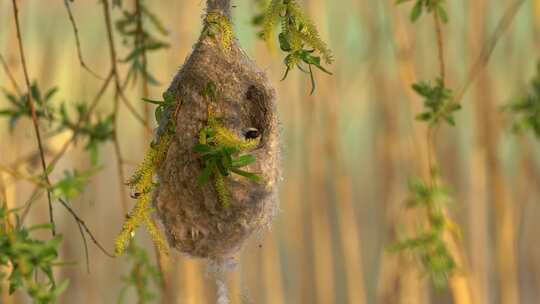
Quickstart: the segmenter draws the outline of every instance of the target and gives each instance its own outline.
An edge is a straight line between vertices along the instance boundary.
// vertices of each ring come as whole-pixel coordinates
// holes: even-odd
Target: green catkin
[[[282,11],[284,7],[283,0],[272,0],[267,9],[264,15],[262,37],[267,40],[271,38],[273,30],[279,19]]]
[[[230,207],[230,196],[225,179],[224,178],[219,172],[215,172],[214,175],[214,185],[218,198],[218,199],[224,208],[226,208]]]
[[[262,37],[268,41],[272,36],[273,29],[280,19],[281,32],[288,37],[287,41],[289,42],[292,52],[302,50],[304,43],[320,53],[324,59],[326,63],[331,64],[333,60],[332,52],[321,38],[314,24],[306,15],[298,4],[293,0],[272,0],[264,15]],[[285,16],[281,15],[285,11]]]
[[[296,32],[299,37],[299,39],[319,52],[328,64],[333,63],[333,57],[331,52],[326,43],[321,39],[319,34],[314,24],[303,12],[300,7],[297,3],[293,1],[289,1],[287,5],[287,9],[290,13],[300,23],[302,24],[302,29]]]
[[[128,216],[122,227],[121,231],[115,240],[115,255],[118,256],[122,255],[134,234],[134,231],[143,223],[149,232],[154,243],[160,252],[167,253],[167,248],[166,243],[159,231],[151,219],[150,214],[153,210],[150,206],[152,191],[155,185],[153,179],[156,169],[165,158],[173,134],[167,133],[161,137],[158,144],[151,146],[146,153],[144,160],[128,183],[128,184],[135,193],[137,200],[136,204]]]
[[[259,139],[248,139],[240,138],[230,130],[223,126],[210,110],[209,112],[208,121],[208,125],[202,128],[199,135],[199,144],[209,144],[218,147],[229,147],[234,148],[240,152],[245,152],[256,148],[259,143]],[[230,207],[231,203],[230,194],[225,177],[220,173],[218,168],[215,165],[212,170],[214,185],[218,200],[224,208]]]

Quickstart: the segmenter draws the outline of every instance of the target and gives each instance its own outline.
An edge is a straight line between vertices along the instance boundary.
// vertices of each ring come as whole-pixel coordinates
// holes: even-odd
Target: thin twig
[[[119,97],[123,96],[117,68],[117,56],[114,41],[109,5],[107,0],[102,0],[106,28],[109,47],[112,73],[114,78],[116,92],[114,102],[114,126],[113,139],[115,154],[117,162],[118,177],[120,186],[121,201],[124,213],[127,213],[128,209],[127,204],[127,193],[124,186],[126,180],[123,168],[123,164],[121,151],[118,138],[118,121]]]
[[[502,36],[510,26],[520,8],[527,0],[518,0],[512,3],[498,23],[496,28],[489,40],[485,43],[481,52],[476,60],[470,69],[470,71],[463,86],[454,99],[454,103],[460,104],[464,96],[483,68],[486,67],[498,42]]]
[[[427,130],[426,137],[427,152],[428,176],[431,188],[436,187],[437,183],[436,170],[438,165],[435,151],[436,149],[435,139],[439,128],[439,124],[434,126],[430,126]],[[437,44],[437,48],[440,78],[443,85],[445,87],[446,78],[445,63],[444,46],[444,42],[441,22],[440,17],[436,9],[433,13],[435,28],[435,32]]]
[[[22,96],[21,90],[14,77],[13,74],[9,68],[9,67],[1,53],[0,55],[0,63],[2,66],[12,85],[18,96]]]
[[[140,0],[135,0],[135,12],[137,20],[137,32],[135,42],[136,48],[141,49],[142,73],[142,92],[143,98],[148,98],[149,92],[149,85],[147,71],[147,58],[146,49],[144,48],[145,42],[145,35],[143,25],[142,14],[142,10]],[[145,123],[148,127],[150,124],[150,103],[144,103],[144,117]]]
[[[445,83],[446,74],[445,69],[444,44],[441,22],[440,17],[437,11],[433,12],[434,19],[436,32],[437,42],[438,54],[438,58],[440,70],[440,75],[443,86]]]
[[[72,26],[75,38],[76,46],[78,57],[81,67],[94,76],[99,79],[103,79],[104,78],[98,75],[98,74],[88,67],[83,59],[82,50],[79,36],[78,32],[78,28],[75,21],[69,2],[71,0],[64,0],[64,4],[69,17],[70,22]]]
[[[106,250],[97,240],[93,234],[85,223],[64,200],[60,198],[58,201],[64,206],[64,207],[84,229],[85,231],[91,239],[94,244],[106,255],[109,257],[114,258],[114,255],[113,255]]]
[[[90,263],[89,259],[88,246],[85,234],[84,233],[81,223],[78,221],[76,221],[80,234],[83,240],[84,249],[85,253],[85,257],[86,263],[87,273],[90,274]]]
[[[149,126],[145,120],[145,118],[139,114],[132,104],[129,101],[125,95],[123,91],[123,89],[120,83],[118,83],[120,82],[116,83],[117,88],[117,92],[121,100],[128,109],[130,112],[134,117],[144,128],[147,133],[151,134],[152,132],[151,128]]]
[[[43,188],[47,189],[49,185],[38,178],[33,176],[29,176],[19,172],[15,170],[0,164],[0,172],[3,172],[11,176],[16,179],[21,180],[25,180],[41,188]]]
[[[9,208],[7,196],[7,187],[4,180],[4,176],[0,173],[0,201],[2,206],[6,211],[10,209]],[[11,218],[9,214],[6,214],[4,220],[5,224],[4,228],[6,231],[10,229],[11,223]]]
[[[27,217],[29,213],[31,208],[36,200],[40,197],[41,193],[40,194],[41,187],[35,187],[29,198],[25,204],[23,208],[23,211],[21,215],[21,223],[25,223],[24,222]]]
[[[39,150],[36,150],[21,156],[17,158],[8,165],[11,168],[16,169],[20,167],[21,165],[26,164],[30,164],[30,165],[36,162],[36,160],[39,160]],[[45,145],[44,146],[44,151],[46,156],[50,155],[51,153],[50,149]]]
[[[28,74],[22,41],[22,37],[19,24],[18,11],[16,0],[12,0],[14,17],[15,24],[16,28],[19,50],[21,62],[23,69],[24,77],[28,92],[28,103],[31,111],[32,119],[35,131],[39,149],[40,153],[41,163],[45,181],[50,187],[50,182],[49,177],[47,171],[47,166],[45,158],[37,116],[32,97],[31,90],[30,80]],[[52,226],[52,235],[55,236],[56,234],[55,226],[52,203],[51,192],[48,186],[47,193],[49,212],[49,216],[50,222]]]

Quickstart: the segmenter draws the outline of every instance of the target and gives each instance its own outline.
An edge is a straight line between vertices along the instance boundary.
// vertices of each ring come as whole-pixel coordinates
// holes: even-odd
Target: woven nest
[[[159,185],[154,198],[154,206],[162,223],[170,245],[180,252],[194,257],[211,258],[224,258],[236,252],[250,235],[268,226],[277,208],[277,195],[276,191],[279,174],[278,122],[276,114],[275,93],[264,73],[249,59],[234,39],[224,48],[222,38],[205,34],[204,32],[188,58],[172,82],[168,90],[175,95],[176,100],[180,105],[176,118],[176,130],[165,159],[158,170]],[[208,122],[208,110],[210,106],[214,108],[217,115],[222,118],[222,125],[239,136],[245,136],[244,131],[248,128],[255,128],[260,133],[260,141],[257,147],[249,153],[255,155],[257,161],[245,168],[250,172],[254,172],[263,178],[259,184],[236,174],[225,177],[230,194],[230,206],[226,207],[219,201],[215,188],[210,185],[201,186],[197,181],[197,177],[201,175],[203,167],[199,154],[193,151],[193,147],[198,143],[199,134]],[[219,91],[219,101],[210,105],[210,101],[202,95],[208,83],[213,83]]]

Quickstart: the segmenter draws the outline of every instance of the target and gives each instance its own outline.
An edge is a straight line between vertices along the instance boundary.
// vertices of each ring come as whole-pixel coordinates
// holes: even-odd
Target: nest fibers
[[[227,43],[226,30],[210,35],[205,29],[190,55],[170,85],[168,92],[174,94],[176,102],[180,103],[176,118],[176,131],[171,141],[167,155],[158,170],[159,185],[154,198],[154,206],[163,225],[170,245],[182,253],[197,257],[216,259],[224,258],[236,252],[250,235],[268,226],[277,208],[277,185],[279,174],[278,122],[276,112],[275,93],[264,73],[249,59],[233,38]],[[241,176],[231,175],[226,177],[231,206],[225,207],[220,203],[216,190],[211,184],[199,185],[196,178],[202,174],[203,166],[199,154],[193,151],[193,147],[198,143],[199,133],[208,123],[209,107],[213,107],[217,117],[221,117],[223,126],[239,137],[245,136],[245,129],[252,128],[257,129],[261,137],[258,146],[249,153],[257,157],[255,162],[245,169],[262,177],[262,182],[257,183]],[[214,84],[220,94],[216,102],[212,102],[202,94],[209,83]]]

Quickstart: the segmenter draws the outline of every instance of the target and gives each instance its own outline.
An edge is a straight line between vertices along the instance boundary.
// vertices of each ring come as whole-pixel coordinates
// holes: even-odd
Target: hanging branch
[[[85,259],[87,271],[87,274],[90,274],[90,268],[89,253],[87,241],[86,236],[84,233],[82,225],[79,221],[76,221],[79,232],[83,241],[84,250],[85,254]]]
[[[103,8],[104,15],[108,41],[111,60],[111,68],[115,85],[115,99],[114,108],[115,118],[115,122],[117,121],[118,105],[118,100],[121,100],[131,113],[135,119],[139,121],[145,128],[147,132],[152,133],[152,131],[146,123],[144,119],[136,110],[127,99],[124,93],[123,88],[121,84],[120,77],[117,66],[117,55],[114,41],[111,17],[110,12],[110,8],[107,0],[102,0]]]
[[[109,257],[114,258],[114,255],[113,255],[106,250],[99,242],[90,230],[86,224],[74,211],[64,200],[60,198],[59,201],[63,206],[73,217],[77,222],[79,224],[83,227],[85,231],[90,237],[92,241],[105,255]]]
[[[112,25],[109,5],[107,0],[102,0],[106,28],[110,53],[111,67],[111,71],[115,84],[115,93],[113,115],[114,113],[114,131],[113,140],[118,169],[118,177],[120,188],[121,200],[124,213],[127,213],[128,208],[126,199],[127,195],[125,188],[123,186],[126,180],[123,168],[123,160],[118,138],[118,120],[119,98],[122,93],[117,67],[117,58],[112,29]]]
[[[512,23],[519,10],[526,0],[517,0],[509,6],[505,13],[499,21],[494,32],[488,41],[484,45],[482,50],[474,64],[471,66],[470,71],[462,88],[458,93],[454,101],[456,104],[460,104],[463,98],[470,86],[476,79],[482,69],[486,67],[497,44],[502,36]]]
[[[145,44],[145,35],[143,27],[142,14],[142,10],[140,0],[135,0],[135,10],[137,27],[136,28],[136,37],[135,41],[136,49],[141,49],[142,69],[142,92],[143,98],[149,98],[149,88],[147,66],[147,60]],[[144,103],[144,117],[145,123],[148,127],[150,124],[150,103]]]
[[[20,89],[12,73],[9,68],[6,61],[5,60],[1,53],[0,55],[0,63],[2,66],[11,83],[17,94],[17,95],[21,96],[22,94]]]
[[[28,102],[31,112],[32,120],[37,140],[42,168],[45,181],[49,187],[47,189],[47,194],[49,213],[49,220],[52,226],[52,235],[55,236],[56,232],[52,203],[50,188],[50,182],[48,174],[48,167],[46,163],[40,130],[35,108],[31,92],[31,86],[26,63],[24,50],[22,42],[22,37],[20,29],[18,13],[18,8],[16,0],[12,0],[14,19],[16,28],[19,51],[21,63],[22,64],[25,81],[28,92]]]
[[[438,12],[437,11],[433,14],[437,39],[438,57],[440,72],[440,76],[443,86],[445,85],[445,80],[446,76],[445,69],[444,43],[441,22],[440,17]]]
[[[99,79],[104,79],[96,73],[86,65],[85,61],[83,59],[82,50],[79,36],[78,32],[78,28],[75,21],[69,2],[71,0],[64,0],[64,4],[69,17],[70,23],[71,23],[75,38],[77,53],[80,64],[82,68],[94,76]]]

